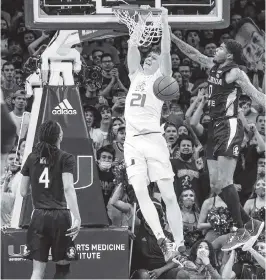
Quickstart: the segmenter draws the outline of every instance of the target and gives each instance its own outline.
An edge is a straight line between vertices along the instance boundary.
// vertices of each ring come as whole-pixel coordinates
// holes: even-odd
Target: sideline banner
[[[80,260],[71,262],[69,279],[128,279],[129,251],[129,239],[127,231],[125,228],[116,228],[108,227],[110,228],[99,229],[101,228],[81,229],[81,230],[75,241],[77,251]],[[30,279],[32,271],[32,261],[23,259],[22,255],[26,247],[25,245],[26,237],[26,230],[20,230],[9,229],[0,235],[2,244],[1,249],[1,267],[1,279]],[[53,279],[55,268],[54,262],[48,261],[45,277],[47,279]]]
[[[53,120],[58,122],[61,126],[64,133],[61,145],[61,149],[74,155],[76,159],[76,168],[74,176],[75,187],[81,216],[82,224],[87,226],[96,225],[109,225],[101,189],[96,166],[93,154],[92,143],[89,138],[81,104],[79,93],[75,86],[44,86],[43,93],[37,125],[37,129],[45,120]],[[25,227],[29,225],[32,211],[32,206],[31,195],[24,197],[20,219],[20,227]],[[37,141],[37,130],[35,136],[35,144]]]

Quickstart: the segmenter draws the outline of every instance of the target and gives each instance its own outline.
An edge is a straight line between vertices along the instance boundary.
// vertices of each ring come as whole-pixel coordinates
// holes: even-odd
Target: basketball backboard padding
[[[49,30],[61,29],[69,30],[84,29],[90,30],[107,29],[126,30],[125,26],[120,24],[115,16],[112,12],[112,7],[117,6],[117,2],[124,4],[119,0],[115,1],[111,0],[73,0],[73,6],[70,0],[25,0],[25,19],[26,27],[30,29],[51,29]],[[145,0],[145,4],[150,3],[150,6],[155,8],[160,7],[161,4],[173,13],[169,15],[169,23],[173,28],[182,29],[220,29],[228,27],[230,22],[230,0],[184,0],[180,1],[168,0]],[[185,12],[192,7],[193,12],[206,6],[211,6],[214,2],[215,8],[208,14],[195,14],[191,15],[185,14],[180,14],[185,8]],[[134,3],[144,3],[142,0],[135,0]],[[80,6],[77,6],[77,1],[84,3]],[[62,10],[57,4],[62,2]],[[103,6],[104,2],[109,4],[109,6]],[[194,3],[202,2],[201,6]],[[129,0],[131,4],[134,1]],[[90,12],[92,14],[84,14]]]

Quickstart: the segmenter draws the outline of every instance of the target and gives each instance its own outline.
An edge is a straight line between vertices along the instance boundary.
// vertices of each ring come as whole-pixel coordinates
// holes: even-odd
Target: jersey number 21
[[[132,96],[131,103],[130,101],[130,106],[133,106],[144,107],[146,99],[146,94],[133,93]]]

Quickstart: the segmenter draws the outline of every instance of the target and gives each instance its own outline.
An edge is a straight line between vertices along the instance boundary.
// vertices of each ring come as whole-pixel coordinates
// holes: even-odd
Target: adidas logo
[[[55,110],[52,110],[52,114],[57,115],[76,115],[77,113],[77,111],[73,109],[73,108],[67,99],[64,99],[63,101],[59,103],[60,104],[53,109]]]

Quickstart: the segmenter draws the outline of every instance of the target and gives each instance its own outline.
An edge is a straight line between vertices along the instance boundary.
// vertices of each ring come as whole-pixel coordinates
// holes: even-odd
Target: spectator
[[[180,154],[178,158],[171,160],[172,165],[175,176],[175,181],[174,185],[177,198],[179,200],[181,194],[184,188],[192,188],[195,192],[197,197],[200,198],[199,187],[199,173],[197,168],[196,163],[193,157],[194,147],[194,142],[191,137],[187,136],[183,136],[178,139],[178,145]]]
[[[1,181],[1,227],[6,226],[10,226],[13,209],[14,204],[15,200],[17,187],[19,186],[19,181],[20,179],[18,171],[20,170],[20,155],[14,151],[10,151],[8,156],[5,170],[5,174],[2,176]]]
[[[193,87],[193,85],[194,84],[190,83],[191,74],[192,75],[190,66],[188,65],[180,65],[178,69],[181,75],[182,75],[183,81],[183,85],[185,85],[185,89],[188,91],[191,91]]]
[[[114,192],[111,197],[108,204],[108,215],[112,221],[112,225],[121,227],[122,226],[127,226],[125,227],[131,228],[134,208],[133,206],[132,195],[130,196],[128,192],[130,188],[128,185],[127,189],[122,183],[115,188]],[[136,229],[139,225],[139,221],[138,217],[136,217],[135,226],[135,230],[137,231]],[[131,194],[135,193],[134,192],[132,188],[131,190]]]
[[[187,261],[183,262],[184,267],[183,270],[185,270],[188,274],[188,279],[219,279],[223,278],[221,276],[216,269],[215,259],[215,255],[214,250],[212,246],[208,241],[204,240],[199,240],[192,246],[189,257]]]
[[[99,112],[95,107],[88,105],[86,106],[84,106],[84,114],[86,123],[90,138],[92,139],[95,137],[94,134],[95,129],[99,126],[101,120],[101,116]]]
[[[258,117],[258,113],[252,106],[252,101],[250,97],[246,95],[241,95],[239,99],[239,108],[243,110],[243,113],[248,124],[255,123],[256,121],[257,115]]]
[[[2,16],[1,19],[1,58],[7,58],[8,54],[8,39],[10,35],[10,30],[7,21]]]
[[[93,132],[92,137],[93,142],[94,144],[94,148],[97,150],[102,147],[106,145],[111,144],[113,144],[108,141],[108,133],[109,133],[112,121],[112,113],[110,107],[107,105],[101,105],[98,109],[101,115],[101,120],[100,127],[95,129]]]
[[[175,125],[171,123],[166,123],[164,126],[164,136],[166,140],[170,153],[170,159],[173,159],[177,157],[178,150],[179,150],[177,142],[178,138],[177,129]]]
[[[22,164],[23,156],[24,156],[24,152],[26,144],[26,138],[21,138],[23,139],[20,139],[18,147],[18,151],[20,155],[20,164]]]
[[[93,51],[96,50],[100,50],[104,53],[102,54],[109,53],[113,59],[114,64],[117,65],[120,63],[118,52],[118,50],[113,46],[107,42],[103,40],[97,40],[87,45],[89,46],[84,46],[84,51],[82,52],[88,56],[91,56]]]
[[[15,69],[14,65],[10,62],[7,62],[3,64],[2,69],[2,83],[1,87],[3,94],[4,99],[10,111],[12,110],[11,97],[13,93],[20,89],[18,85],[16,84],[15,79]]]
[[[202,51],[202,49],[200,45],[200,38],[199,31],[195,30],[191,30],[187,31],[185,38],[187,43],[193,47],[200,51]]]
[[[252,279],[254,276],[258,279],[265,279],[265,250],[266,246],[265,241],[261,242],[258,242],[254,247],[249,249],[248,251],[252,257],[251,259],[247,254],[243,255],[239,250],[237,255],[236,250],[232,250],[228,261],[223,269],[222,274],[223,279]]]
[[[194,189],[184,188],[180,196],[180,198],[179,203],[182,215],[185,245],[188,251],[190,250],[190,249],[196,241],[204,237],[201,232],[202,231],[197,230],[197,227],[199,215],[199,209],[196,201],[196,197],[195,192],[192,190]]]
[[[114,64],[112,58],[110,54],[103,54],[101,58],[102,66],[102,72],[103,80],[102,89],[100,93],[101,96],[103,96],[109,100],[109,105],[110,105],[112,98],[116,91],[121,90],[125,90],[123,91],[127,92],[127,90],[122,83],[119,77],[118,69],[114,67]]]
[[[179,58],[178,54],[174,53],[171,54],[172,67],[172,71],[174,72],[178,71],[178,68],[181,62],[180,58]]]
[[[217,44],[222,45],[220,44],[225,43],[230,39],[232,39],[231,35],[228,33],[224,33],[220,36],[219,43]]]
[[[177,274],[179,270],[177,264],[173,262],[170,262],[166,264],[162,253],[157,243],[157,240],[146,222],[143,217],[139,208],[137,211],[137,215],[140,220],[140,227],[136,237],[133,256],[133,260],[134,260],[133,267],[135,269],[146,268],[149,272],[151,278],[166,279],[177,279]],[[158,200],[153,197],[152,200],[157,211],[162,227],[167,238],[172,238],[171,234],[167,230],[166,232],[165,214],[161,204]],[[137,259],[134,257],[137,256]]]
[[[25,87],[25,83],[24,74],[22,70],[17,70],[16,68],[15,73],[15,81],[17,85],[21,88],[24,88]]]
[[[124,120],[125,102],[124,92],[117,92],[117,96],[113,96],[113,102],[114,104],[112,108],[112,113],[113,117],[116,117]]]
[[[113,144],[113,148],[115,149],[116,154],[115,163],[117,164],[121,164],[124,160],[124,148],[125,136],[126,136],[125,132],[125,128],[124,124],[121,124],[118,128],[117,132],[115,136],[115,140]]]
[[[14,107],[13,111],[10,112],[10,115],[14,122],[16,126],[17,130],[17,135],[20,139],[22,138],[26,138],[30,121],[30,116],[31,114],[29,112],[25,111],[27,105],[26,92],[22,90],[18,90],[13,94],[12,99],[12,103]]]
[[[101,148],[97,151],[97,166],[99,177],[100,182],[102,190],[104,201],[105,206],[107,207],[108,202],[114,189],[114,184],[113,182],[115,177],[113,172],[112,165],[115,159],[115,151],[111,145],[108,145]]]
[[[118,131],[119,127],[123,125],[124,123],[122,119],[118,117],[116,117],[112,119],[112,134],[113,138],[117,136]]]
[[[264,179],[260,179],[256,182],[254,191],[250,199],[247,200],[244,206],[244,210],[248,213],[248,215],[255,219],[263,221],[265,220],[265,208],[266,210],[265,201],[265,190],[266,186],[265,181],[265,177]]]
[[[204,48],[204,54],[209,57],[214,57],[216,52],[217,46],[214,42],[210,42],[206,43],[206,44]]]
[[[226,205],[222,199],[217,195],[213,195],[212,197],[205,200],[203,204],[201,209],[198,223],[197,228],[203,231],[206,240],[210,242],[214,241],[218,236],[226,234],[230,232],[230,226],[232,226],[232,219],[228,209]]]
[[[94,65],[100,67],[102,66],[102,62],[101,60],[103,53],[103,51],[102,50],[94,49],[92,52],[91,56],[92,58],[92,65]]]

